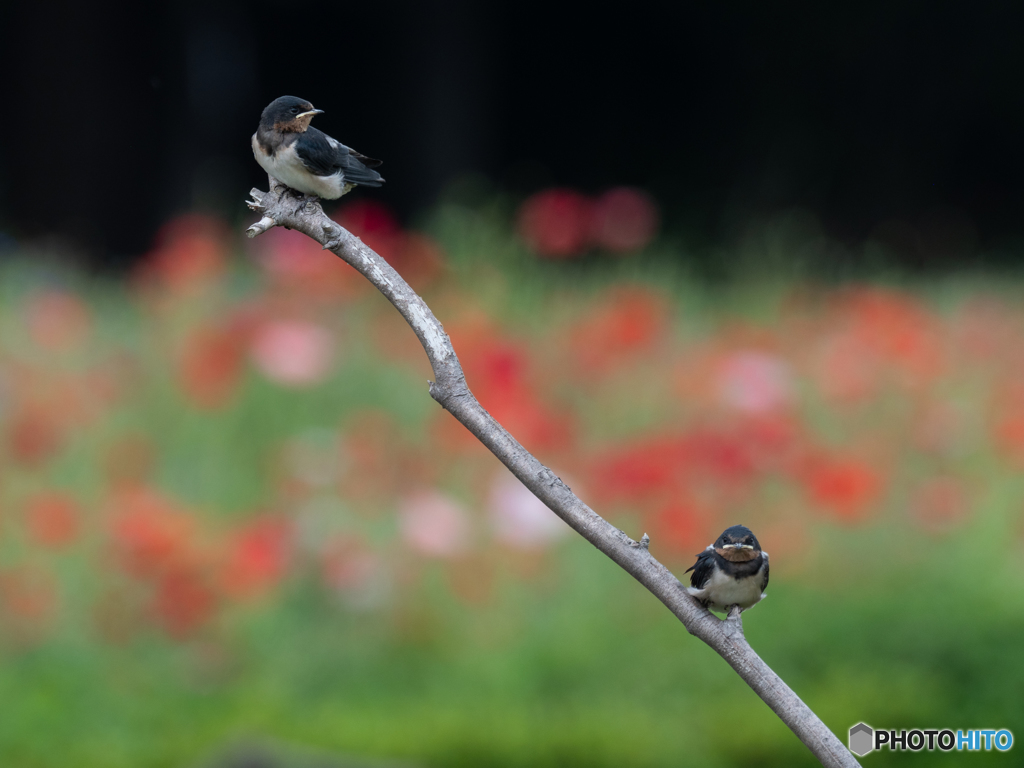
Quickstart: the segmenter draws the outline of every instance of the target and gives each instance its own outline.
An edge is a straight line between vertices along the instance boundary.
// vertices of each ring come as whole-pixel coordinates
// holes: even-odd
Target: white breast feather
[[[711,607],[724,611],[730,606],[736,604],[745,609],[752,606],[761,600],[763,596],[760,586],[762,579],[760,572],[748,577],[738,580],[715,568],[706,585],[700,589],[689,587],[688,592],[696,598],[709,601]]]
[[[293,146],[282,148],[272,157],[263,152],[254,133],[252,140],[252,146],[255,159],[266,172],[287,186],[298,191],[328,199],[336,199],[346,191],[342,171],[330,176],[317,176],[309,172],[302,163]]]

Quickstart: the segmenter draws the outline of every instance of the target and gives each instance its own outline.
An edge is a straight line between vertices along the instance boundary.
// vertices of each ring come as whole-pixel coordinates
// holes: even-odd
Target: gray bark
[[[524,485],[565,522],[647,588],[681,621],[689,632],[713,647],[826,767],[858,766],[856,759],[814,713],[753,650],[745,638],[739,610],[734,609],[725,620],[717,618],[698,603],[672,573],[649,553],[646,533],[638,543],[585,505],[560,478],[531,454],[481,406],[468,387],[459,360],[444,329],[424,301],[385,260],[350,233],[328,218],[317,202],[301,200],[271,176],[269,194],[253,189],[249,207],[263,216],[246,233],[252,238],[275,226],[285,226],[309,236],[359,271],[396,307],[418,337],[434,371],[435,381],[429,385],[430,395],[480,440]]]

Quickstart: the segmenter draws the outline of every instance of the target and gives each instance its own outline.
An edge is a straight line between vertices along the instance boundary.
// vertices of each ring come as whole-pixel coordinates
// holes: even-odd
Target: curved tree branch
[[[436,379],[429,387],[430,395],[478,438],[511,472],[559,517],[641,583],[670,609],[691,633],[712,647],[787,725],[825,766],[850,767],[859,765],[851,753],[800,698],[770,669],[745,640],[739,611],[734,609],[725,621],[715,617],[690,596],[678,579],[649,553],[646,533],[639,543],[598,515],[579,499],[560,478],[525,449],[478,402],[467,385],[461,365],[445,331],[424,301],[384,259],[325,215],[318,202],[302,202],[271,176],[269,194],[253,188],[248,206],[263,217],[246,231],[252,238],[277,225],[300,231],[337,255],[367,278],[399,311],[418,337],[429,359]]]

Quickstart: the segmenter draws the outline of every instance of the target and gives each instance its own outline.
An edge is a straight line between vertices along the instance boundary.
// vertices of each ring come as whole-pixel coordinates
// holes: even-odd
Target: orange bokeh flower
[[[721,526],[720,517],[709,508],[697,502],[687,492],[683,491],[675,495],[673,499],[659,508],[651,520],[651,547],[659,552],[665,551],[669,556],[684,558],[697,554],[715,539]]]
[[[193,514],[162,494],[142,486],[118,488],[111,501],[110,516],[110,535],[116,561],[125,572],[137,578],[155,578],[174,568],[195,560],[198,555],[196,541],[198,530],[197,522]]]
[[[998,417],[994,429],[994,440],[997,450],[1005,457],[1016,465],[1024,465],[1024,413],[1009,413]]]
[[[650,243],[657,231],[659,220],[657,207],[650,195],[636,188],[618,187],[609,190],[593,200],[571,189],[555,188],[536,193],[523,202],[518,212],[517,221],[519,234],[531,249],[542,257],[563,259],[576,256],[592,246],[614,253],[628,253],[640,250]]]
[[[422,233],[403,231],[392,211],[384,204],[375,200],[364,199],[342,204],[334,215],[342,225],[390,264],[399,274],[417,290],[427,287],[440,274],[444,264],[444,257],[440,245],[432,238]]]
[[[80,297],[70,291],[50,289],[30,295],[24,308],[29,337],[35,344],[45,349],[56,352],[67,352],[81,345],[90,335],[92,320],[92,311],[88,304]]]
[[[594,462],[589,483],[601,499],[611,502],[618,501],[641,501],[679,491],[685,481],[684,468],[689,455],[688,445],[684,439],[677,437],[652,437],[636,441],[631,444],[617,447],[599,456]]]
[[[262,517],[246,523],[229,534],[226,544],[222,567],[221,585],[226,594],[233,597],[257,597],[266,594],[280,582],[287,570],[291,545],[291,530],[286,521],[273,517]]]
[[[648,245],[657,233],[659,218],[657,207],[650,195],[641,190],[627,187],[618,187],[607,191],[594,202],[591,213],[590,238],[596,246],[615,253],[626,253],[638,251]]]
[[[25,510],[27,532],[33,541],[47,548],[60,549],[69,545],[76,540],[80,532],[80,510],[77,501],[68,494],[59,492],[46,492],[35,496],[28,500]]]
[[[159,286],[174,293],[187,293],[218,281],[226,268],[229,232],[225,224],[217,219],[199,214],[187,214],[173,219],[162,227],[155,238],[155,247],[140,262],[133,277],[141,287]]]
[[[631,355],[644,353],[652,349],[668,330],[669,313],[665,297],[660,293],[638,286],[614,288],[596,303],[582,320],[569,330],[567,340],[570,352],[580,363],[580,372],[586,375],[606,371],[625,362]]]
[[[483,406],[519,440],[532,449],[561,450],[570,445],[574,437],[574,419],[568,411],[545,402],[540,393],[529,352],[524,343],[500,335],[484,324],[452,324],[449,331],[466,373],[468,384]],[[451,447],[472,445],[478,441],[447,414],[439,414],[441,433]]]
[[[270,230],[253,242],[251,246],[256,258],[275,287],[302,297],[302,301],[317,300],[331,301],[350,297],[373,289],[354,269],[331,252],[323,250],[318,243],[298,232],[277,227]]]
[[[0,570],[0,628],[13,633],[18,639],[37,639],[45,632],[56,618],[58,610],[58,594],[56,578],[52,572],[39,564],[22,564]]]
[[[860,523],[869,516],[880,499],[885,485],[884,479],[880,472],[865,462],[853,457],[813,458],[804,478],[805,486],[811,501],[842,523]]]
[[[903,387],[917,390],[930,384],[945,370],[947,362],[942,329],[937,319],[924,305],[909,295],[883,289],[862,287],[840,294],[832,318],[837,324],[834,332],[824,334],[815,372],[819,385],[827,396],[840,401],[858,401],[874,395],[882,384],[889,380]]]
[[[442,248],[433,238],[419,232],[408,232],[402,234],[395,247],[393,259],[389,262],[414,289],[420,291],[428,287],[442,274],[445,264],[445,257]]]
[[[998,454],[1015,466],[1024,466],[1024,385],[1019,378],[1023,368],[1019,365],[1007,365],[1005,369],[1005,375],[1002,381],[998,382],[988,407],[992,442]]]
[[[152,603],[155,621],[174,639],[184,639],[198,630],[212,618],[218,605],[216,594],[203,572],[193,568],[173,567],[160,575],[156,582]]]
[[[379,201],[370,199],[360,199],[344,203],[338,208],[334,215],[341,225],[365,242],[365,244],[390,263],[394,257],[393,249],[399,244],[395,239],[400,233],[400,227],[397,218],[387,206]]]
[[[141,486],[117,489],[111,501],[109,533],[114,562],[124,573],[138,581],[143,593],[148,617],[174,639],[183,639],[193,634],[213,618],[220,603],[217,575],[218,554],[212,540],[204,540],[196,515],[155,490]],[[241,576],[250,587],[262,574],[254,577],[254,560],[251,547],[244,565],[249,570]]]
[[[7,434],[7,445],[10,456],[17,463],[28,468],[40,467],[56,456],[63,446],[65,438],[65,431],[57,421],[51,411],[41,406],[26,405],[14,414],[8,425]]]
[[[179,385],[191,404],[200,409],[213,410],[230,404],[238,390],[244,370],[247,334],[244,329],[232,324],[196,328],[185,338],[178,368]]]
[[[582,195],[569,189],[550,189],[536,194],[527,199],[518,210],[518,232],[530,248],[540,255],[549,258],[568,258],[579,254],[589,245],[592,202]]]

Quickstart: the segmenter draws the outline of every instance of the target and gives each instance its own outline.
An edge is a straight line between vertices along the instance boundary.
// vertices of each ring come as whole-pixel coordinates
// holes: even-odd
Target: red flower
[[[638,287],[620,287],[611,291],[594,306],[585,319],[570,330],[568,336],[570,351],[578,360],[584,375],[607,370],[631,355],[645,352],[654,347],[668,328],[668,310],[664,296],[649,289]]]
[[[156,246],[140,263],[134,276],[141,285],[157,285],[176,293],[193,291],[219,279],[223,273],[226,265],[228,232],[226,226],[218,220],[199,214],[188,214],[177,218],[162,227],[156,238]]]
[[[196,559],[195,538],[198,531],[194,517],[167,498],[145,487],[134,487],[117,490],[112,504],[111,523],[112,542],[117,560],[127,573],[138,578],[156,578],[176,567]]]
[[[192,634],[204,624],[211,619],[217,606],[216,595],[202,573],[196,569],[175,567],[168,570],[158,578],[152,604],[156,621],[168,634],[177,639],[182,639]]]
[[[644,438],[627,446],[614,449],[594,462],[592,481],[595,489],[607,499],[646,503],[685,492],[697,483],[715,496],[730,495],[747,488],[749,482],[760,469],[756,461],[755,447],[739,433],[699,430],[688,434]]]
[[[571,443],[574,429],[572,418],[564,410],[553,407],[544,401],[538,391],[530,359],[523,344],[503,337],[483,325],[453,325],[450,330],[470,387],[481,403],[500,423],[526,445],[532,448],[562,449]],[[476,439],[443,413],[443,428],[456,444],[470,445]]]
[[[442,273],[444,266],[444,254],[438,243],[424,233],[408,232],[397,237],[389,262],[410,285],[418,291],[428,286]]]
[[[90,333],[92,314],[88,305],[78,296],[70,292],[58,290],[47,290],[30,296],[25,309],[29,336],[35,344],[46,349],[58,352],[68,351],[83,343]]]
[[[684,439],[671,437],[655,437],[639,441],[631,445],[616,448],[595,462],[591,482],[596,491],[603,498],[610,501],[636,501],[675,492],[682,487],[686,463],[690,455],[689,447]]]
[[[49,412],[41,407],[27,406],[15,414],[8,428],[7,442],[11,456],[17,463],[30,468],[39,467],[55,456],[63,446],[64,432]]]
[[[972,297],[958,308],[952,320],[952,336],[957,352],[969,360],[979,362],[990,362],[999,361],[1006,351],[1016,349],[1019,336],[1018,317],[1000,300],[990,296]]]
[[[661,507],[651,522],[652,547],[660,551],[663,547],[672,556],[686,556],[698,553],[706,547],[715,537],[716,523],[717,516],[710,510],[698,504],[686,492],[680,492],[672,501]]]
[[[331,252],[323,250],[317,242],[298,232],[276,227],[253,241],[251,247],[257,259],[275,285],[288,291],[293,291],[305,301],[312,299],[332,300],[349,297],[371,289],[367,281],[350,266]]]
[[[64,548],[75,540],[79,533],[79,520],[80,514],[77,502],[66,494],[55,492],[47,492],[31,498],[26,507],[26,523],[30,537],[36,542],[43,546],[56,549]]]
[[[1024,385],[1021,381],[1022,368],[1018,365],[1009,365],[1002,377],[1002,381],[998,383],[989,405],[992,432],[996,450],[1006,459],[1015,465],[1024,465]]]
[[[225,326],[196,328],[186,339],[179,366],[179,383],[184,393],[195,407],[206,410],[211,410],[223,407],[230,403],[237,391],[242,377],[246,348],[246,333],[230,324]]]
[[[818,372],[822,387],[826,393],[838,399],[857,400],[872,395],[881,382],[884,372],[894,373],[897,384],[916,389],[931,383],[945,368],[946,361],[941,329],[935,317],[922,305],[910,296],[875,288],[859,288],[841,297],[838,314],[842,324],[841,330],[827,339]]]
[[[873,506],[880,498],[884,487],[883,479],[879,472],[859,459],[842,457],[814,462],[806,477],[806,487],[813,502],[827,510],[842,522],[855,523],[863,520],[871,511]]]
[[[57,583],[53,573],[38,565],[21,565],[0,571],[0,627],[23,637],[36,638],[55,620],[58,607]]]
[[[579,254],[592,245],[611,252],[622,253],[643,249],[653,238],[658,228],[658,214],[656,206],[650,196],[640,190],[621,187],[607,191],[595,201],[569,189],[550,189],[531,196],[520,207],[518,215],[518,228],[520,235],[535,253],[548,258],[568,258]]]
[[[654,238],[658,227],[658,212],[655,203],[647,193],[637,189],[620,187],[609,190],[599,197],[593,206],[590,236],[596,246],[619,254],[641,250]]]
[[[344,203],[337,209],[335,216],[341,225],[361,239],[372,249],[392,265],[399,242],[400,229],[397,219],[388,207],[379,201],[368,199],[363,199]]]
[[[749,452],[750,460],[756,468],[762,471],[773,469],[785,471],[796,461],[803,441],[802,428],[796,419],[788,415],[767,415],[745,418],[738,426],[738,436],[743,442],[745,450]]]
[[[542,256],[553,258],[565,258],[577,255],[587,247],[590,235],[592,205],[586,197],[567,189],[551,189],[534,195],[526,200],[520,208],[518,216],[518,231],[530,248]]]
[[[826,396],[838,401],[851,402],[861,401],[873,395],[881,382],[882,360],[869,341],[859,334],[844,331],[825,339],[816,362],[816,375],[819,385]]]
[[[696,473],[722,480],[727,485],[732,486],[751,479],[757,470],[750,441],[740,433],[704,430],[692,433],[686,440],[688,456],[688,463]]]
[[[997,417],[994,429],[995,446],[1002,455],[1017,465],[1024,464],[1024,412],[1011,412]]]
[[[290,546],[290,530],[286,522],[276,518],[266,517],[248,523],[231,535],[227,544],[227,554],[223,565],[222,587],[227,594],[238,597],[252,597],[265,594],[279,583],[287,569]]]

